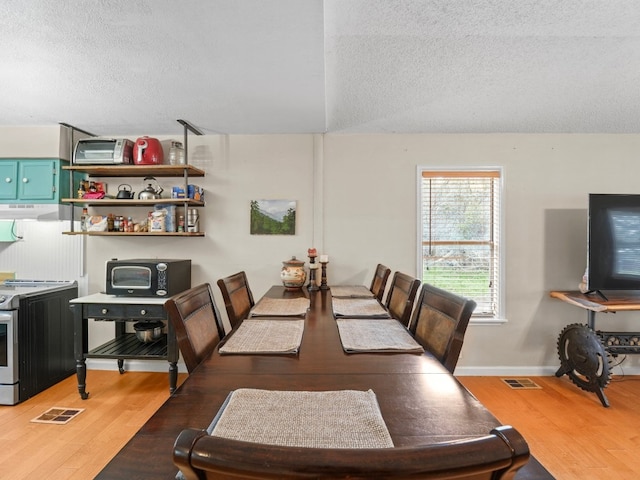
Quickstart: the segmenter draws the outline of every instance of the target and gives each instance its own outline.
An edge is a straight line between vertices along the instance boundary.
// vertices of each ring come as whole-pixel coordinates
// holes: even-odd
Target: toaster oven
[[[79,165],[89,165],[96,164],[100,165],[121,164],[133,164],[133,141],[125,138],[105,138],[93,137],[79,140],[76,145],[73,156],[73,163]]]

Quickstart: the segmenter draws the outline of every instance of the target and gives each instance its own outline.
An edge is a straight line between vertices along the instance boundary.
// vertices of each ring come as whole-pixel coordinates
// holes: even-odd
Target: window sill
[[[469,324],[470,325],[500,325],[508,323],[508,320],[505,318],[471,318]]]

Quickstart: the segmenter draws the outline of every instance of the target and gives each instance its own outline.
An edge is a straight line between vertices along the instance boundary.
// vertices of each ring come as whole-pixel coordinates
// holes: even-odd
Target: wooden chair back
[[[222,294],[225,303],[225,307],[230,325],[233,330],[241,321],[248,317],[251,309],[255,304],[252,293],[248,284],[246,273],[242,271],[232,275],[218,280],[217,284]]]
[[[423,284],[412,319],[410,329],[416,339],[431,353],[452,373],[455,369],[463,343],[466,330],[471,316],[476,306],[476,302],[428,284]]]
[[[408,327],[411,317],[414,301],[420,284],[419,280],[406,274],[399,272],[395,272],[386,299],[385,305],[391,316],[401,322],[404,326]]]
[[[207,282],[169,298],[164,305],[175,331],[177,342],[189,374],[205,359],[211,354],[225,334],[221,316],[213,298],[210,286]]]
[[[442,443],[428,444],[416,447],[403,447],[379,449],[337,449],[289,447],[243,442],[209,435],[203,430],[188,429],[181,432],[174,445],[173,460],[187,480],[217,479],[221,478],[282,479],[320,478],[327,479],[381,478],[404,479],[432,478],[443,479],[507,480],[513,478],[517,470],[526,463],[530,455],[526,440],[511,426],[501,426],[494,429],[486,436]]]
[[[391,272],[389,268],[382,264],[378,264],[377,266],[371,283],[370,290],[378,301],[382,302],[387,282]]]

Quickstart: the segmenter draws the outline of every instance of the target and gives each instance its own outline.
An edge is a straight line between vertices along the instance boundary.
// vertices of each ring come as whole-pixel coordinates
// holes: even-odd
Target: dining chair
[[[391,282],[390,288],[386,298],[385,306],[391,316],[402,323],[405,327],[409,327],[414,301],[420,284],[419,280],[406,274],[399,272],[395,272]]]
[[[377,266],[371,283],[370,290],[378,301],[382,302],[387,282],[391,272],[389,268],[382,264],[378,264]]]
[[[455,369],[463,343],[466,330],[471,316],[476,306],[475,301],[425,283],[422,287],[411,322],[410,330],[418,342],[422,344],[425,349],[431,353],[452,373]]]
[[[278,479],[324,478],[336,479],[359,478],[385,478],[402,479],[431,478],[446,479],[505,480],[513,478],[516,471],[526,463],[530,456],[529,448],[525,440],[516,429],[506,424],[493,429],[488,435],[447,442],[426,444],[418,446],[371,449],[343,449],[290,447],[247,442],[208,435],[206,430],[186,429],[180,433],[174,444],[173,461],[187,480],[227,478]]]
[[[255,304],[248,282],[246,272],[242,271],[235,274],[219,279],[217,284],[222,294],[224,300],[229,322],[232,329],[236,327],[240,322],[249,316],[251,309]]]
[[[189,374],[205,359],[211,354],[225,334],[221,316],[213,298],[209,283],[204,283],[169,298],[164,305],[175,331],[177,341]]]

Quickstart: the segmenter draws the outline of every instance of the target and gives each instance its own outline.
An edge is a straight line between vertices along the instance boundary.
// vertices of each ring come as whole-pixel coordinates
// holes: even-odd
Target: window
[[[421,261],[422,281],[476,301],[477,305],[472,319],[498,320],[501,316],[501,289],[502,281],[500,233],[501,169],[438,170],[419,168],[420,182],[420,202],[419,206],[421,239],[419,257]]]

